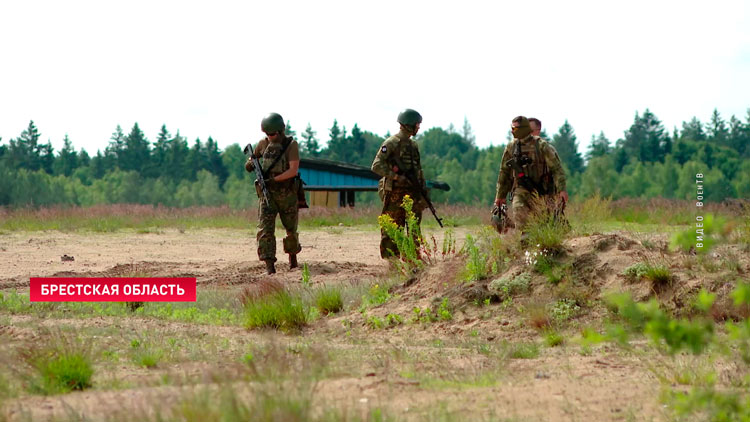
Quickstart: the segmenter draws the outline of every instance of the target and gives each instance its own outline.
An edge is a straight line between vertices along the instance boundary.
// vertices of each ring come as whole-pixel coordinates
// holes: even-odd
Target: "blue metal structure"
[[[299,174],[304,182],[306,191],[318,191],[339,192],[339,206],[354,206],[354,192],[361,191],[377,191],[380,176],[372,172],[370,168],[331,160],[310,158],[301,158],[300,163]],[[445,183],[434,181],[427,181],[427,187],[431,189],[450,190],[449,186]]]

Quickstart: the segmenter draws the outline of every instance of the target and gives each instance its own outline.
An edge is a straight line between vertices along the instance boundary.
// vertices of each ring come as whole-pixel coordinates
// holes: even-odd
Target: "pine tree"
[[[690,122],[682,122],[682,130],[680,138],[688,140],[697,141],[702,141],[706,139],[706,136],[703,127],[702,123],[696,118],[698,117],[693,117]]]
[[[126,146],[126,137],[120,125],[118,124],[115,130],[111,135],[109,144],[104,152],[104,158],[103,165],[108,170],[117,167],[121,167],[121,163],[124,159],[124,153]]]
[[[209,170],[211,173],[218,177],[219,187],[223,187],[229,175],[228,169],[227,169],[222,160],[221,152],[219,150],[217,143],[209,135],[206,145],[206,153]]]
[[[186,139],[180,135],[178,131],[174,138],[169,142],[170,146],[165,163],[165,172],[163,173],[173,181],[178,182],[189,177],[190,173],[186,161],[189,154],[189,150]]]
[[[583,159],[578,149],[578,143],[572,127],[567,120],[566,120],[557,133],[553,138],[552,144],[556,150],[561,160],[566,166],[569,171],[574,174],[582,172],[584,168]]]
[[[716,145],[724,146],[728,146],[729,130],[726,126],[726,122],[722,119],[717,109],[714,109],[711,117],[711,121],[708,128],[708,135],[709,141]]]
[[[53,173],[56,175],[70,176],[78,166],[78,155],[75,151],[67,134],[64,136],[64,145],[55,159],[53,165]]]
[[[296,131],[292,129],[292,127],[290,121],[287,121],[285,125],[285,129],[284,131],[286,136],[289,137],[293,138],[296,137]]]
[[[132,170],[140,173],[149,165],[150,155],[150,151],[149,142],[136,122],[125,140],[125,148],[122,152],[122,156],[119,161],[120,168],[124,170]]]
[[[471,127],[466,116],[465,116],[463,125],[462,130],[462,137],[464,141],[472,145],[476,145],[475,144],[476,139]]]
[[[303,155],[308,155],[314,157],[320,156],[320,147],[318,141],[315,136],[316,132],[312,130],[310,123],[309,122],[305,130],[301,136],[303,140],[301,147],[301,151]]]
[[[333,125],[329,130],[329,139],[325,151],[325,155],[329,158],[335,160],[343,160],[345,155],[344,137],[336,119],[335,118]]]
[[[634,123],[631,126],[625,133],[625,138],[623,147],[628,155],[635,158],[641,162],[653,162],[658,161],[662,162],[671,146],[669,138],[665,133],[665,129],[659,120],[653,113],[646,109],[642,117],[636,112]]]
[[[599,157],[607,155],[611,152],[610,141],[606,137],[602,130],[599,135],[595,137],[592,134],[592,139],[588,150],[586,154],[586,162],[590,161],[592,158]]]

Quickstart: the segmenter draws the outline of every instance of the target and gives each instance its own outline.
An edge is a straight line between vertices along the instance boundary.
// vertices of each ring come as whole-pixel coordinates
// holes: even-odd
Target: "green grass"
[[[160,319],[211,325],[239,325],[242,320],[242,310],[229,293],[221,292],[198,292],[197,302],[177,302],[173,303],[155,302],[146,302],[136,308],[128,303],[112,302],[29,302],[29,295],[15,291],[0,292],[0,310],[12,314],[27,314],[45,318],[86,318],[102,316],[136,316],[151,317]]]
[[[314,302],[319,311],[324,315],[332,313],[337,313],[343,309],[343,302],[341,288],[331,286],[327,286],[317,290],[314,294]]]
[[[280,291],[254,300],[248,301],[245,306],[244,317],[244,326],[250,329],[257,328],[270,328],[279,329],[283,331],[296,330],[307,324],[309,315],[307,307],[299,296],[294,296],[286,291]]]
[[[509,348],[508,352],[510,358],[515,359],[536,359],[539,355],[539,346],[535,343],[516,343],[508,346]]]
[[[44,335],[32,346],[19,352],[21,360],[26,364],[24,376],[27,380],[27,387],[30,392],[45,395],[61,394],[76,390],[83,390],[92,386],[91,380],[94,373],[93,364],[89,345],[76,338],[58,332]]]

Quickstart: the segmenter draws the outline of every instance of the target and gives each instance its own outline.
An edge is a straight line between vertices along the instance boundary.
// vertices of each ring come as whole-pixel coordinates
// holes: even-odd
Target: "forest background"
[[[136,123],[126,134],[118,124],[106,147],[93,155],[82,149],[77,150],[66,134],[62,149],[55,151],[49,140],[43,144],[41,130],[31,121],[18,137],[0,141],[0,205],[13,208],[58,205],[83,206],[120,203],[150,204],[177,207],[227,205],[234,209],[246,208],[256,202],[251,175],[244,170],[245,157],[240,144],[231,144],[222,151],[214,139],[190,141],[177,130],[173,135],[164,124],[152,143]],[[727,120],[715,109],[706,124],[695,117],[669,132],[653,112],[636,112],[632,125],[624,131],[622,138],[612,141],[601,134],[592,138],[586,151],[582,153],[573,126],[567,121],[550,136],[545,127],[542,134],[558,151],[566,170],[568,191],[575,200],[597,194],[614,199],[627,198],[696,199],[696,174],[703,173],[705,200],[715,202],[731,198],[750,198],[750,108],[743,121],[733,115]],[[425,177],[449,183],[449,192],[436,191],[431,195],[436,202],[490,205],[494,197],[496,181],[504,145],[478,148],[469,122],[465,118],[462,127],[432,127],[417,135]],[[348,130],[335,121],[322,138],[309,125],[299,133],[288,121],[287,133],[299,140],[302,156],[335,160],[369,167],[386,134],[381,136],[355,126]],[[373,193],[358,193],[358,202],[371,203],[378,199]]]

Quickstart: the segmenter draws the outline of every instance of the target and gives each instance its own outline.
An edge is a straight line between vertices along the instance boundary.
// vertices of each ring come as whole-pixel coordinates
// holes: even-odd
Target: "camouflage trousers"
[[[405,195],[409,195],[414,200],[413,211],[417,220],[418,224],[421,224],[422,214],[424,207],[421,201],[415,200],[420,197],[409,190],[399,189],[395,189],[385,193],[383,209],[381,215],[389,215],[399,227],[404,227],[406,223],[406,213],[402,206],[402,202]],[[398,248],[395,242],[381,228],[380,256],[385,259],[398,254]],[[419,245],[419,238],[421,234],[418,229],[415,233],[410,233],[416,245]]]
[[[283,241],[283,248],[285,253],[291,254],[295,254],[301,251],[297,229],[298,223],[297,193],[292,189],[270,190],[269,205],[266,205],[261,197],[259,208],[258,232],[256,237],[258,249],[257,249],[259,260],[267,260],[276,261],[276,250],[275,227],[276,215],[278,214],[285,229],[287,234]]]

